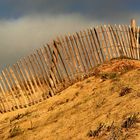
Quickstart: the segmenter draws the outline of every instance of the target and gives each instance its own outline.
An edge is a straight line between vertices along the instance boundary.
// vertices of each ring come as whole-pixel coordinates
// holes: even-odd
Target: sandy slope
[[[94,72],[94,76],[77,83],[55,96],[37,105],[31,107],[27,109],[24,109],[0,115],[0,140],[10,139],[21,140],[86,140],[90,139],[109,140],[140,140],[140,124],[139,117],[140,115],[136,115],[137,117],[133,124],[126,129],[123,125],[129,116],[132,116],[140,111],[140,62],[132,60],[114,60],[96,68]],[[89,136],[90,133],[97,129],[100,123],[104,124],[104,128],[101,129],[97,135],[93,136]]]

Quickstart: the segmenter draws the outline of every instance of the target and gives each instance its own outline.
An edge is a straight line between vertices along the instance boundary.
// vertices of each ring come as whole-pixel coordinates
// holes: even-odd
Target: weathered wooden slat
[[[138,54],[137,41],[137,27],[133,36],[135,48],[136,58],[138,61]]]
[[[97,53],[95,49],[95,45],[96,45],[93,39],[92,33],[91,29],[88,29],[89,42],[91,46],[92,55],[94,58],[94,66],[98,65],[98,58],[96,54]]]
[[[134,57],[132,45],[131,39],[129,31],[129,27],[125,25],[124,26],[126,33],[129,46],[129,48],[131,55],[132,60]]]
[[[118,37],[117,30],[116,32],[115,26],[111,26],[113,35],[114,35],[114,37],[116,44],[116,48],[118,52],[119,56],[120,57],[124,55],[124,53],[122,49],[122,47],[120,41]]]
[[[55,52],[54,47],[52,43],[51,47],[48,43],[47,45],[48,49],[51,56],[51,61],[52,65],[51,63],[52,67],[55,67],[59,81],[59,85],[60,84],[64,85],[64,81],[65,82],[61,71],[59,65],[60,64],[56,61],[58,61],[58,55],[56,51]],[[52,50],[51,48],[52,46]]]
[[[91,58],[90,58],[88,53],[89,51],[88,50],[88,46],[86,46],[86,43],[84,39],[85,39],[85,37],[82,31],[80,31],[80,35],[83,46],[85,50],[86,56],[89,63],[89,70],[93,69],[92,68],[92,65]]]
[[[52,58],[48,48],[49,49],[47,45],[44,45],[44,52],[45,52],[46,59],[48,64],[48,67],[49,67],[50,71],[52,71],[53,74],[54,74],[56,81],[56,83],[58,85],[58,83],[60,83],[60,80],[56,70],[57,71],[54,62],[52,61]],[[50,55],[49,54],[50,54]],[[57,87],[57,86],[56,86]]]
[[[4,98],[1,94],[2,90],[1,92],[1,87],[0,90],[0,113],[5,113],[6,111],[6,105],[5,107],[4,99],[2,98]]]
[[[92,60],[91,59],[92,63],[92,69],[94,67],[96,62],[94,61],[96,61],[94,57],[94,53],[93,53],[91,44],[90,43],[90,39],[88,35],[88,30],[84,30],[83,32],[87,43],[87,45],[89,49],[90,56]]]
[[[137,59],[138,57],[136,51],[136,38],[133,33],[131,27],[129,25],[129,32],[132,44],[132,48],[134,56],[134,59]]]
[[[38,88],[40,92],[40,95],[42,92],[42,96],[44,92],[45,94],[45,90],[43,86],[44,85],[42,85],[39,77],[40,73],[38,66],[35,61],[33,56],[31,55],[27,57],[29,58],[28,59],[32,68],[34,74],[34,78],[38,87]],[[41,97],[44,99],[43,97],[45,96]],[[31,60],[31,58],[32,58],[32,59]]]
[[[69,37],[69,38],[71,42],[72,47],[73,45],[73,49],[75,56],[75,57],[77,64],[79,72],[80,73],[83,71],[81,63],[79,53],[78,55],[78,51],[73,38],[70,34]]]
[[[49,68],[48,70],[46,66],[45,65],[44,56],[43,56],[40,48],[39,50],[37,50],[38,55],[40,59],[44,73],[45,79],[48,86],[49,94],[48,92],[48,97],[51,96],[53,96],[55,93],[55,86],[54,82],[52,78],[52,76],[49,72]]]
[[[1,114],[4,113],[5,107],[2,100],[3,98],[1,95],[1,88],[0,91],[0,112]]]
[[[105,45],[101,43],[103,42],[102,39],[101,32],[100,31],[98,27],[98,26],[95,28],[93,28],[92,33],[91,31],[93,38],[95,45],[96,43],[95,48],[96,50],[99,63],[97,64],[100,64],[106,60],[104,49],[105,46],[102,45]]]
[[[78,71],[81,72],[82,71],[82,67],[80,62],[80,58],[78,54],[78,52],[74,43],[73,37],[70,35],[69,36],[70,42],[73,49],[75,60],[76,58],[76,64],[78,67]]]
[[[24,71],[27,78],[27,81],[30,92],[31,90],[31,95],[33,99],[33,100],[36,104],[38,102],[37,98],[35,94],[35,92],[36,94],[35,89],[31,80],[29,72],[27,71],[27,67],[25,63],[24,64],[24,59],[23,59],[21,60],[20,61],[20,62],[23,68],[23,72]]]
[[[28,59],[24,57],[23,56],[22,62],[25,67],[27,72],[28,72],[28,76],[32,85],[32,86],[34,89],[34,93],[35,93],[39,90],[35,79],[31,69],[30,66],[32,64],[29,63],[29,59]]]
[[[10,70],[12,74],[13,75],[14,75],[13,72],[14,70],[15,72],[15,76],[14,76],[13,76],[16,82],[16,80],[17,80],[16,84],[17,82],[17,86],[19,90],[19,91],[21,94],[24,100],[24,106],[26,107],[32,102],[29,96],[24,83],[25,83],[23,79],[22,81],[22,77],[21,79],[22,75],[21,77],[22,73],[21,75],[19,68],[18,70],[18,66],[14,64],[12,68],[11,70],[10,68]],[[19,86],[18,84],[19,82]]]
[[[99,37],[100,39],[100,32],[98,26],[95,28],[92,29],[94,30],[91,30],[92,35],[95,43],[96,44],[95,47],[97,54],[99,62],[99,64],[100,64],[105,61],[105,59],[103,49],[103,45],[102,47]]]
[[[0,96],[0,113],[5,113],[6,111],[5,105],[2,99],[4,98]]]
[[[131,28],[132,32],[134,35],[135,37],[137,28],[136,20],[135,19],[131,19]]]
[[[120,33],[120,39],[122,43],[122,44],[125,54],[126,57],[129,57],[129,53],[128,46],[126,46],[125,34],[124,36],[125,32],[124,34],[123,29],[121,25],[118,26]]]
[[[130,47],[129,41],[127,33],[125,26],[126,25],[121,25],[122,30],[123,32],[122,31],[125,41],[125,45],[128,51],[128,57],[131,58],[132,56],[131,52]]]
[[[0,76],[0,85],[1,93],[3,97],[3,100],[5,101],[3,101],[5,105],[5,112],[10,111],[11,111],[10,104],[8,100],[7,93],[6,93],[4,88],[3,85],[3,81],[1,75]]]
[[[58,72],[61,78],[61,83],[63,86],[64,88],[65,86],[65,81],[66,83],[65,79],[66,81],[65,77],[66,75],[65,74],[65,70],[63,68],[63,64],[61,63],[61,59],[59,54],[55,46],[57,45],[53,42],[55,41],[53,41],[50,46],[52,49],[53,50],[49,49],[52,51],[52,55],[54,59],[57,69]]]
[[[0,75],[0,80],[1,80],[2,87],[1,87],[3,89],[2,92],[5,97],[5,100],[6,100],[7,106],[8,108],[7,111],[11,111],[14,110],[14,107],[13,107],[13,101],[11,100],[11,98],[10,99],[11,95],[9,95],[9,92],[4,81],[5,83],[3,78],[2,75]],[[9,96],[10,96],[10,97]]]
[[[53,83],[53,88],[54,88],[54,90],[57,89],[57,80],[54,73],[53,73],[53,71],[50,66],[50,68],[48,64],[47,58],[45,56],[44,54],[43,48],[40,49],[41,52],[40,52],[44,60],[47,68],[48,74],[49,75]],[[55,91],[54,92],[55,92]]]
[[[3,110],[4,108],[3,112],[6,112],[11,111],[7,98],[6,94],[3,88],[1,82],[0,85],[1,93],[3,97]],[[0,77],[0,82],[1,80],[1,75]]]
[[[106,35],[108,42],[108,43],[110,50],[111,58],[115,58],[116,56],[115,50],[113,45],[113,41],[112,40],[110,31],[108,26],[106,25],[104,25],[105,31],[106,31]]]
[[[23,91],[21,85],[20,84],[22,83],[19,83],[17,76],[14,72],[12,68],[10,67],[9,66],[9,71],[14,80],[14,81],[16,85],[16,89],[17,87],[18,91],[20,94],[22,98],[23,102],[22,106],[27,107],[28,106],[28,102],[27,99],[23,93]]]
[[[124,45],[124,41],[123,37],[125,37],[121,35],[121,31],[119,35],[118,34],[118,38],[119,38],[122,45],[123,51],[125,56],[128,56],[128,46],[127,49]],[[120,25],[117,27],[116,25],[116,28],[119,28],[119,31],[122,29],[118,27],[122,27]]]
[[[28,62],[30,62],[29,58],[28,60],[25,58],[23,58],[23,60],[25,64],[28,69],[30,77],[29,76],[31,84],[32,82],[35,84],[32,84],[33,88],[35,89],[34,92],[36,100],[40,101],[38,102],[42,101],[42,97],[37,95],[40,94],[36,92],[40,92],[41,95],[41,91],[38,85],[37,86],[37,82],[32,71],[30,67],[32,65]]]
[[[72,65],[73,63],[74,75],[74,80],[75,80],[79,79],[77,77],[78,70],[75,58],[74,57],[70,43],[68,36],[65,35],[65,39],[66,41],[67,47],[69,54],[69,55],[71,59]]]
[[[38,71],[39,77],[37,78],[39,78],[41,83],[43,87],[43,88],[47,90],[49,88],[47,87],[46,89],[46,85],[49,86],[48,81],[46,83],[46,76],[44,76],[44,72],[42,68],[40,63],[39,62],[39,61],[37,57],[35,52],[32,56],[33,59]]]
[[[137,27],[137,48],[138,56],[138,60],[140,60],[140,27]]]
[[[21,87],[23,93],[23,97],[24,95],[25,97],[27,100],[26,99],[27,102],[25,104],[26,106],[31,105],[32,101],[32,99],[29,94],[30,94],[28,91],[28,89],[25,82],[24,78],[22,78],[22,74],[23,74],[19,67],[18,68],[18,64],[14,64],[12,68],[15,72],[16,76],[17,79]]]
[[[120,53],[118,47],[116,36],[116,35],[112,26],[110,25],[108,25],[109,27],[110,32],[113,43],[115,51],[117,55],[117,57],[120,57]]]
[[[70,61],[69,58],[68,59],[67,52],[66,52],[66,48],[65,48],[66,46],[64,45],[64,40],[62,40],[62,38],[61,39],[59,37],[57,37],[57,40],[59,42],[60,48],[61,48],[62,52],[63,55],[61,55],[64,62],[65,66],[67,70],[67,73],[68,73],[68,79],[69,79],[69,82],[71,84],[72,83],[73,71],[72,71],[71,65],[70,65],[70,62],[69,62]],[[62,41],[61,40],[62,40]]]
[[[50,79],[49,79],[50,77],[48,77],[47,72],[42,61],[42,58],[38,50],[37,53],[41,62],[41,64],[39,62],[38,60],[36,54],[33,55],[36,57],[37,63],[39,66],[43,75],[43,79],[44,79],[46,85],[43,86],[46,86],[47,90],[50,89],[50,92],[51,94],[49,94],[49,96],[47,96],[47,99],[49,96],[53,96],[54,93],[54,91],[53,91],[52,83],[51,83]],[[42,64],[42,66],[41,65]],[[42,67],[43,66],[43,67]]]
[[[112,49],[114,53],[115,58],[118,57],[119,57],[119,52],[118,52],[116,44],[114,35],[113,30],[111,26],[112,25],[108,25],[108,30],[109,32],[108,33],[110,37],[112,44]]]
[[[60,43],[57,43],[54,39],[54,49],[56,49],[56,51],[58,54],[60,58],[61,63],[60,61],[61,65],[62,68],[63,66],[64,71],[66,74],[66,79],[68,79],[69,82],[70,81],[70,77],[69,76],[68,71],[65,64],[61,54],[60,51],[60,46],[61,48]],[[66,81],[68,81],[66,80],[64,80]],[[64,76],[64,78],[65,78],[65,77]]]
[[[135,52],[134,45],[133,36],[131,31],[131,27],[129,25],[128,27],[127,30],[128,28],[128,33],[130,41],[132,53],[133,55],[133,59],[135,59]]]
[[[121,44],[124,55],[125,56],[127,56],[127,51],[125,47],[124,46],[124,41],[121,33],[122,33],[121,29],[120,28],[119,29],[120,25],[119,26],[115,25],[116,31],[117,29],[118,37],[119,39]]]
[[[40,69],[39,64],[38,66],[38,62],[33,54],[31,54],[30,59],[32,59],[32,61],[30,61],[32,65],[34,73],[35,73],[36,77],[36,78],[38,81],[38,83],[44,94],[45,90],[46,86],[45,88],[43,85],[45,82],[44,78],[42,74],[43,74],[41,70]],[[36,69],[35,70],[35,68],[36,68]],[[42,78],[43,78],[43,79],[42,80]]]
[[[59,47],[57,47],[57,48],[60,54],[60,58],[62,62],[63,66],[65,70],[66,75],[68,78],[68,83],[66,84],[71,84],[72,82],[72,80],[70,76],[71,76],[70,70],[69,66],[67,62],[67,58],[65,53],[64,48],[61,41],[59,37],[57,37],[57,42],[59,42],[54,44]],[[61,49],[61,54],[60,52]]]
[[[6,112],[6,108],[4,102],[4,98],[2,94],[1,86],[0,87],[0,113],[2,113]],[[1,82],[0,84],[1,85]]]
[[[108,41],[108,37],[106,33],[106,31],[104,27],[104,26],[101,25],[101,31],[103,38],[103,40],[105,48],[104,48],[106,51],[107,57],[108,55],[108,59],[109,61],[112,57],[110,50],[109,52]]]
[[[51,44],[51,46],[47,44],[48,49],[51,57],[51,68],[54,68],[56,72],[55,74],[57,77],[58,81],[59,81],[57,85],[58,85],[56,91],[57,92],[58,92],[65,87],[65,81],[63,73],[63,71],[61,71],[60,60],[59,56],[56,50],[55,48],[54,50],[54,44]]]
[[[87,55],[88,55],[85,50],[83,45],[82,42],[80,35],[77,33],[76,32],[76,36],[79,43],[80,44],[80,48],[83,54],[83,56],[82,56],[85,61],[85,63],[88,71],[90,68],[88,62],[88,60]]]
[[[131,31],[132,39],[134,51],[135,57],[135,59],[138,59],[137,46],[137,26],[136,21],[137,20],[133,19],[131,21],[131,26],[129,26],[129,27]]]
[[[128,46],[130,53],[130,57],[133,58],[132,49],[131,45],[132,47],[130,39],[128,26],[124,25],[123,28],[126,34],[126,41],[128,42]]]
[[[127,53],[126,52],[125,48],[123,46],[122,38],[121,37],[120,30],[116,25],[115,23],[114,30],[116,34],[116,37],[118,41],[118,43],[120,47],[119,49],[121,56],[126,56]]]
[[[60,42],[62,47],[63,47],[65,58],[67,61],[67,65],[68,63],[70,74],[72,84],[73,82],[74,76],[74,72],[73,63],[70,56],[70,52],[68,52],[68,49],[67,44],[65,39],[61,36],[62,37],[59,39],[57,38],[59,42]],[[61,39],[62,41],[59,40]]]
[[[16,109],[20,108],[18,103],[16,99],[13,91],[9,82],[9,80],[8,80],[4,70],[3,69],[2,74],[5,80],[10,91],[9,92],[9,96],[10,94],[11,98],[13,109]]]
[[[102,51],[101,50],[103,57],[104,62],[105,61],[108,60],[108,55],[106,54],[105,45],[104,39],[102,33],[101,28],[99,26],[96,26],[95,30],[96,28],[96,32],[98,39],[99,43],[97,44],[101,44],[100,47]],[[98,47],[99,46],[96,47],[97,57],[98,57],[100,58],[100,62],[99,65],[101,62],[101,57],[98,56],[100,56],[99,52],[98,49],[99,51]],[[95,35],[95,31],[94,29],[94,33]]]
[[[86,69],[86,64],[84,64],[84,57],[83,57],[81,52],[80,49],[81,47],[79,41],[78,43],[78,39],[75,33],[73,36],[77,49],[79,56],[80,61],[82,69],[82,73],[87,73],[85,72],[89,69]]]
[[[120,38],[119,30],[116,26],[115,24],[114,29],[114,31],[116,35],[116,39],[120,47],[119,48],[120,56],[125,56],[126,54],[125,50],[124,50],[122,42]]]
[[[20,93],[18,93],[16,87],[15,89],[15,85],[12,78],[11,79],[11,74],[9,72],[7,68],[5,69],[5,73],[9,79],[10,86],[16,101],[19,107],[20,108],[24,107],[22,105],[22,101],[20,99]]]
[[[69,33],[68,40],[69,38],[70,51],[71,51],[73,55],[72,56],[74,61],[76,65],[76,69],[77,71],[76,75],[77,79],[80,79],[81,75],[81,67],[79,61],[80,60],[78,54],[77,56],[77,52],[75,46],[74,41],[70,34]]]
[[[20,73],[20,75],[23,79],[22,80],[23,84],[25,87],[25,91],[27,94],[26,95],[30,101],[29,104],[30,105],[35,104],[34,101],[33,97],[31,96],[32,94],[32,92],[30,88],[26,78],[23,72],[23,69],[21,69],[19,61],[18,63],[17,61],[16,65]],[[15,66],[15,68],[16,68],[16,67]]]

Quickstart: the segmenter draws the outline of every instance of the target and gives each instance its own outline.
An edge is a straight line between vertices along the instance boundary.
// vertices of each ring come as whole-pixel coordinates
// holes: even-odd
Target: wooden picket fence
[[[20,60],[15,64],[6,68],[1,72],[0,77],[0,112],[2,113],[26,107],[33,105],[55,95],[69,86],[78,81],[92,75],[94,67],[102,63],[111,59],[123,56],[128,58],[140,60],[140,30],[137,26],[134,31],[131,26],[123,25],[113,25],[115,26],[108,25],[104,25],[93,28],[89,28],[85,30],[69,35],[58,37],[50,43],[46,44],[42,47],[38,49],[30,55]]]

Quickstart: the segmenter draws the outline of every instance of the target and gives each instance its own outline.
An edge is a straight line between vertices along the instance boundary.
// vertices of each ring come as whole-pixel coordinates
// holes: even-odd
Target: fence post
[[[131,19],[131,28],[134,35],[136,33],[137,23],[136,25],[136,20],[135,19]]]

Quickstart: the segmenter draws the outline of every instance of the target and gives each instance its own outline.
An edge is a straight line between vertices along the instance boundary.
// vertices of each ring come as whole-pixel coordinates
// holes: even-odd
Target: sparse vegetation
[[[12,127],[9,131],[9,137],[11,138],[21,134],[22,132],[23,134],[22,128],[21,130],[20,126],[17,125],[17,126]]]
[[[105,126],[105,124],[104,123],[100,123],[97,128],[97,129],[92,131],[91,129],[87,134],[87,136],[92,137],[94,137],[99,136],[99,135],[102,131]]]
[[[121,128],[116,126],[113,126],[110,130],[110,131],[108,139],[111,140],[121,140],[122,136],[123,138],[123,133]]]
[[[22,119],[23,117],[31,115],[29,114],[31,113],[27,111],[24,113],[15,115],[14,117],[10,119],[10,122],[12,122],[16,120]]]
[[[106,99],[104,98],[102,99],[100,99],[96,104],[96,108],[99,108],[105,103]]]
[[[128,129],[132,128],[132,126],[133,126],[137,123],[139,122],[139,116],[138,118],[139,113],[134,113],[130,115],[119,125],[115,125],[114,120],[111,125],[107,125],[104,123],[99,123],[99,124],[95,130],[89,130],[89,132],[87,134],[88,137],[99,137],[104,135],[105,134],[106,134],[108,138],[106,139],[111,140],[125,140],[130,136],[132,135],[130,134],[123,130],[123,129],[127,129],[128,132]]]
[[[122,88],[119,94],[120,98],[122,96],[124,96],[132,91],[132,88],[127,87],[123,87],[125,88]]]
[[[78,91],[74,94],[77,96],[80,94]]]
[[[122,128],[126,128],[126,129],[130,128],[136,124],[139,120],[139,113],[135,113],[130,115],[123,121],[123,122],[121,126]]]
[[[105,80],[108,79],[113,79],[117,77],[117,73],[111,72],[113,73],[101,73],[100,75],[101,79]]]
[[[86,83],[91,83],[91,80],[87,80]]]

